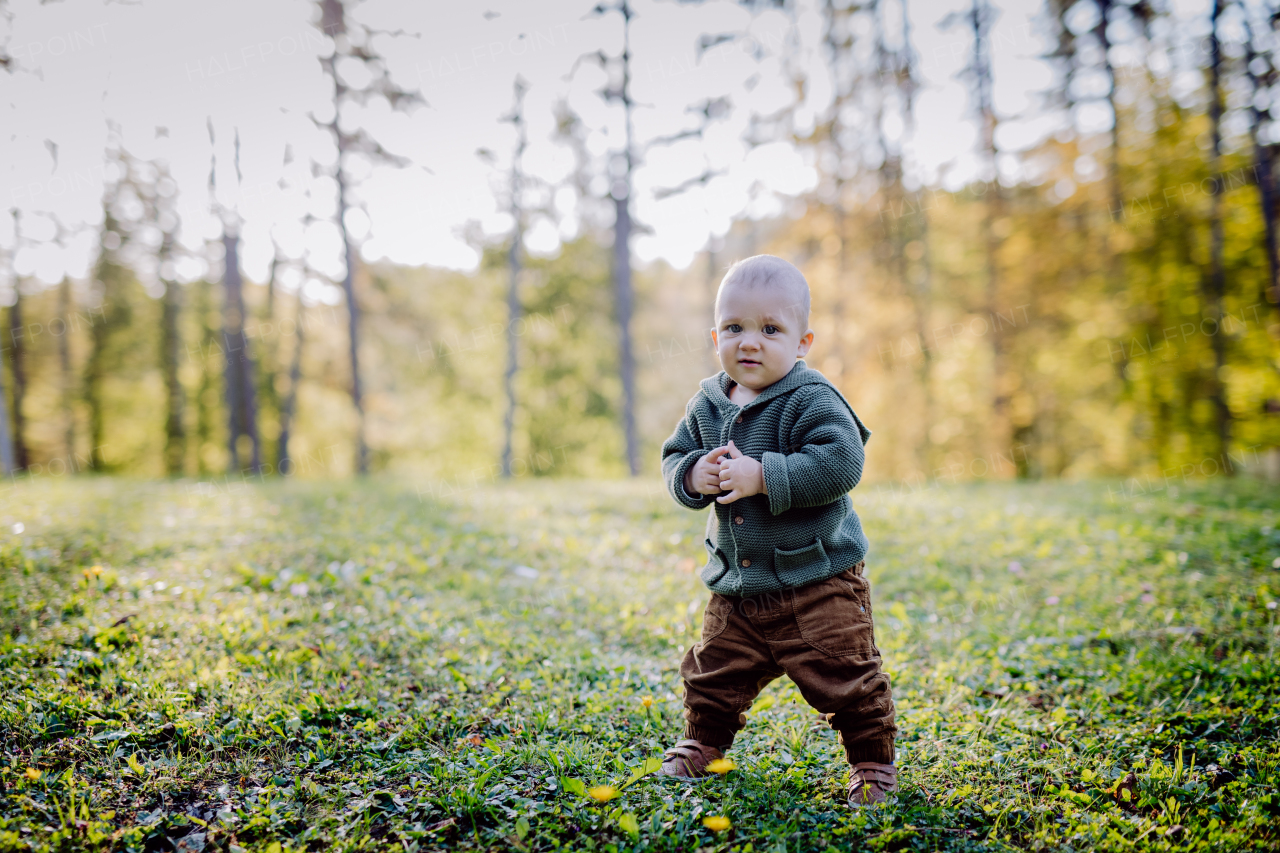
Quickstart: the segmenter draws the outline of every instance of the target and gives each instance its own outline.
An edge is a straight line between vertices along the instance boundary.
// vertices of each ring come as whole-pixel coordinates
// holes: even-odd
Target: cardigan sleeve
[[[703,509],[714,501],[714,495],[691,494],[686,492],[684,484],[685,474],[706,452],[698,434],[697,423],[688,410],[672,434],[662,446],[662,467],[664,478],[669,494],[681,505],[694,510]]]
[[[799,413],[788,433],[791,443],[787,453],[766,452],[761,459],[771,514],[777,515],[794,507],[814,507],[832,503],[848,493],[860,481],[865,457],[862,431],[852,412],[834,390],[818,384],[795,396],[793,410]]]

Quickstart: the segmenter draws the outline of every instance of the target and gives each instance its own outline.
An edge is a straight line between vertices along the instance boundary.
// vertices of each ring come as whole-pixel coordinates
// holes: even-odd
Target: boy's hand
[[[684,484],[687,494],[713,495],[721,494],[720,483],[720,456],[728,450],[722,447],[714,450],[705,455],[686,471]]]
[[[731,440],[726,448],[719,448],[706,458],[724,452],[720,457],[718,469],[720,490],[727,493],[717,499],[718,503],[727,504],[742,498],[763,493],[767,494],[763,474],[763,466],[759,461],[744,455]]]

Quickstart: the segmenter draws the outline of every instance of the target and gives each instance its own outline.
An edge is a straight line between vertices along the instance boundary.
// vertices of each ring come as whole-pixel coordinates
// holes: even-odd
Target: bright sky
[[[205,121],[216,128],[219,200],[243,217],[243,261],[248,277],[262,281],[276,240],[289,258],[308,254],[314,266],[334,277],[343,272],[338,233],[331,223],[300,224],[303,211],[332,218],[335,194],[331,181],[311,179],[309,162],[333,163],[332,139],[311,122],[331,117],[330,90],[316,57],[329,51],[329,44],[311,24],[315,6],[302,0],[223,0],[217,3],[103,3],[98,0],[12,2],[9,47],[19,69],[0,76],[0,200],[22,212],[22,245],[14,262],[18,273],[48,282],[86,275],[96,251],[96,233],[87,228],[65,246],[54,246],[51,213],[69,227],[100,223],[108,120],[120,125],[126,149],[139,159],[166,159],[178,184],[182,243],[192,255],[178,270],[187,281],[202,273],[201,246],[219,234],[206,190],[211,150]],[[622,146],[621,112],[595,95],[605,76],[590,63],[565,79],[580,54],[621,46],[621,16],[586,17],[595,0],[492,0],[485,2],[367,0],[348,13],[371,27],[410,34],[375,38],[397,84],[420,91],[429,105],[407,116],[374,106],[357,119],[388,149],[411,160],[409,169],[355,164],[356,195],[368,211],[349,218],[365,259],[473,270],[479,255],[461,231],[470,220],[494,237],[511,228],[504,195],[515,132],[501,117],[511,109],[514,77],[528,80],[526,172],[550,185],[564,181],[573,164],[572,152],[552,140],[554,101],[565,96],[590,129],[589,150],[597,156]],[[741,140],[752,113],[772,113],[793,95],[781,62],[791,42],[802,49],[798,62],[816,81],[798,115],[802,125],[824,107],[820,0],[805,0],[794,17],[775,10],[752,15],[734,2],[678,4],[669,0],[636,0],[633,27],[635,126],[638,144],[694,125],[686,107],[709,97],[728,96],[735,108],[704,139],[649,151],[636,178],[634,214],[652,230],[633,239],[640,262],[661,258],[681,268],[735,217],[772,215],[817,181],[809,153],[782,142],[750,148]],[[975,136],[964,86],[955,79],[971,48],[965,30],[942,32],[938,22],[968,0],[910,0],[910,15],[922,81],[912,158],[920,177],[956,186],[975,173]],[[1003,148],[1025,147],[1053,129],[1052,119],[1036,118],[1037,93],[1052,83],[1038,26],[1039,0],[1001,0],[994,41],[997,110],[1011,119],[1001,131]],[[572,192],[530,191],[528,202],[544,201],[554,214],[531,221],[525,245],[546,254],[578,229]],[[738,44],[721,45],[697,63],[694,48],[701,33],[749,32],[764,56],[758,60]],[[725,171],[704,189],[658,202],[653,192],[701,173],[706,167]],[[230,150],[238,129],[243,180],[237,191]],[[14,246],[12,218],[0,216],[0,248]],[[293,150],[293,165],[282,165],[286,143]],[[495,152],[491,162],[476,155],[481,147]]]

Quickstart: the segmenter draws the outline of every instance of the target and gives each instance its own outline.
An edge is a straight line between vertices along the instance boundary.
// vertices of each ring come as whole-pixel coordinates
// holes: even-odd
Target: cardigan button
[[[744,523],[744,519],[742,516],[738,516],[734,518],[735,523],[740,525]]]
[[[744,419],[742,415],[739,415],[736,419],[736,423],[741,423],[745,420]]]
[[[748,567],[751,565],[751,561],[748,559],[743,559],[741,562],[742,567]]]

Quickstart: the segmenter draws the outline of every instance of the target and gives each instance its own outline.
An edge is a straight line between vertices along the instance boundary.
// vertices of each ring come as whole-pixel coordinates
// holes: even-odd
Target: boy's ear
[[[797,358],[802,358],[809,352],[814,340],[814,332],[810,329],[803,335],[798,344],[797,353]]]
[[[713,346],[718,347],[718,337],[716,328],[713,327],[711,330],[711,335],[713,342]]]

